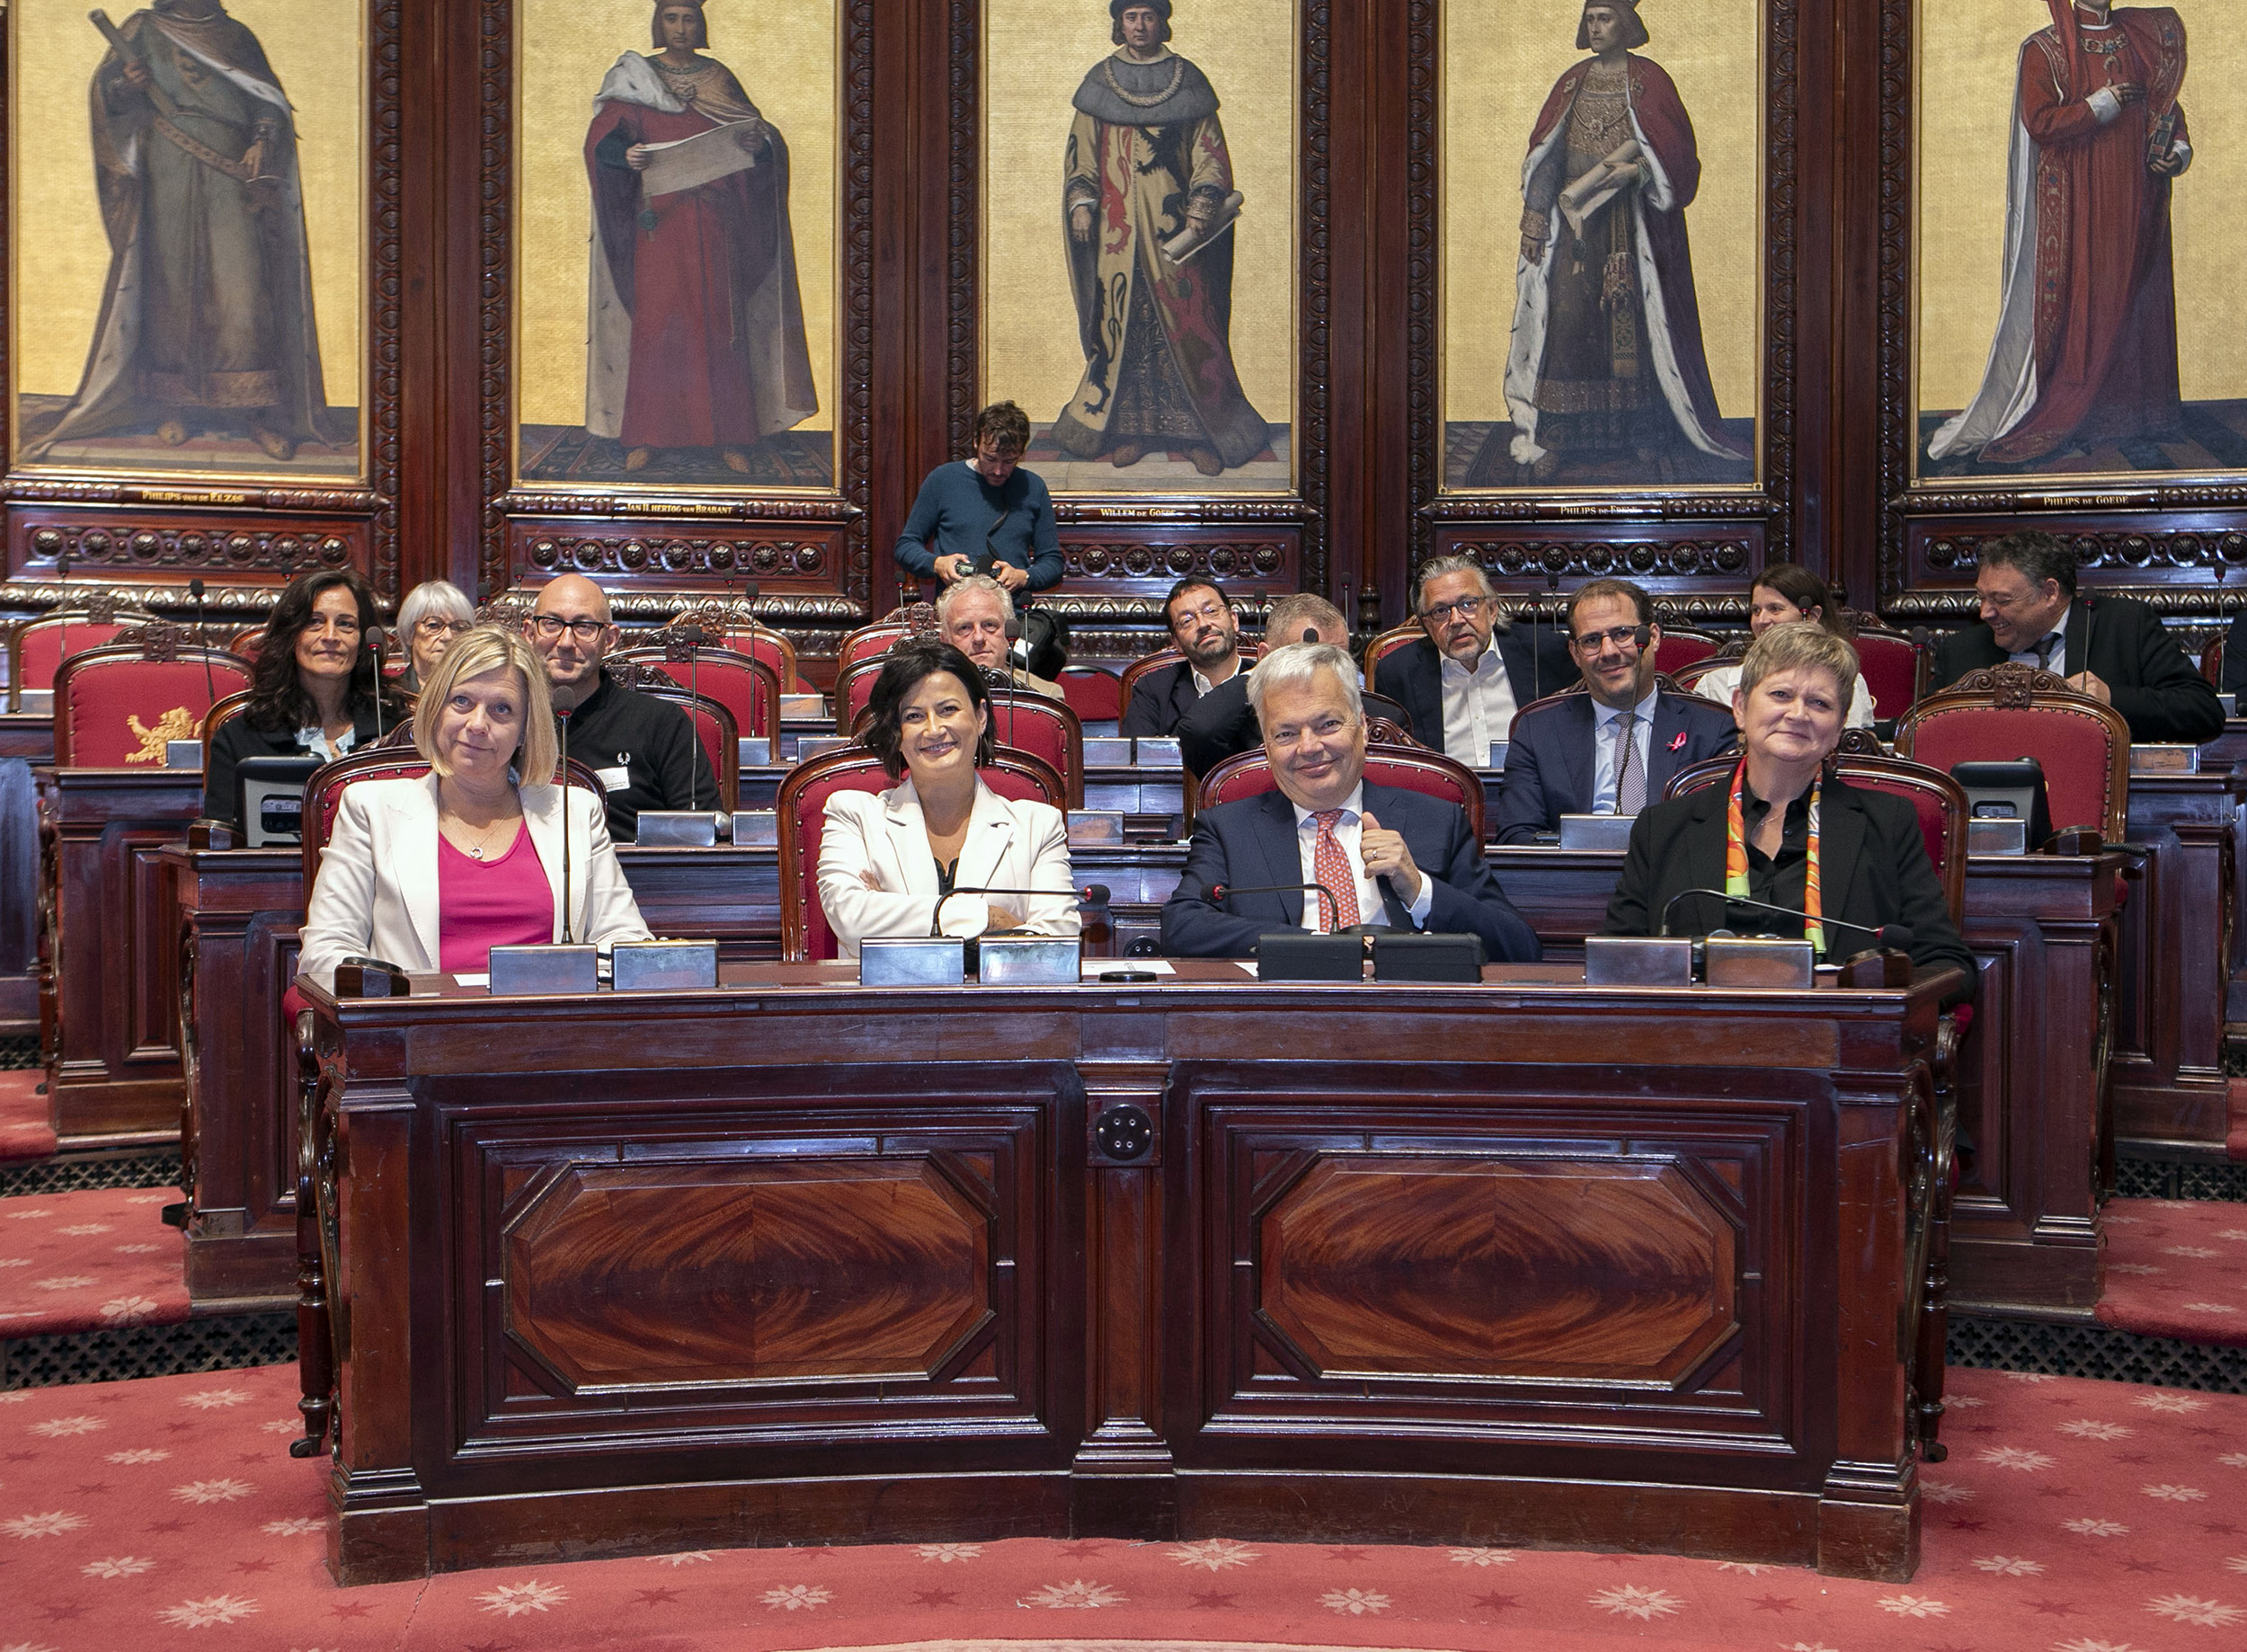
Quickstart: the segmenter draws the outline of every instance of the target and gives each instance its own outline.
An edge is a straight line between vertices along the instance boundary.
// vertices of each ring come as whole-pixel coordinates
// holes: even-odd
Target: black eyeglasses
[[[1434,605],[1421,611],[1419,618],[1433,625],[1445,623],[1453,613],[1470,620],[1479,617],[1486,606],[1494,602],[1496,599],[1481,596],[1461,598],[1452,602]]]
[[[1577,650],[1585,654],[1594,654],[1602,651],[1603,644],[1612,643],[1624,652],[1643,651],[1649,644],[1652,633],[1649,626],[1641,625],[1634,626],[1619,626],[1576,636],[1571,640]]]
[[[565,629],[581,644],[589,644],[597,640],[608,625],[607,621],[588,617],[568,620],[551,615],[536,615],[532,621],[537,635],[547,640],[558,639]]]

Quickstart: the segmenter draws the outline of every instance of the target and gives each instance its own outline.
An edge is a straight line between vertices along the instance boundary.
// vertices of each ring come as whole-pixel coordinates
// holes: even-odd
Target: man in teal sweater
[[[1010,400],[981,410],[974,426],[975,457],[941,466],[925,480],[894,550],[896,562],[909,573],[949,586],[971,573],[987,573],[1012,593],[1046,590],[1062,581],[1064,567],[1051,496],[1042,478],[1018,466],[1031,434],[1027,416]]]

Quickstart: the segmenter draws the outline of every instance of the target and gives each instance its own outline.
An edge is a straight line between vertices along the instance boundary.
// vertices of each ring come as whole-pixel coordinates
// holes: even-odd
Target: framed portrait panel
[[[2247,61],[2234,8],[2213,0],[2078,8],[2041,0],[1969,0],[1940,7],[1883,0],[1882,105],[1886,192],[1908,209],[1886,222],[1881,300],[1884,529],[1880,583],[1905,611],[1941,612],[1971,581],[1978,543],[2020,525],[2069,533],[2095,582],[2160,587],[2173,601],[2247,557],[2237,506],[2247,505],[2247,337],[2223,297],[2236,286],[2242,233],[2231,203],[2247,182],[2247,112],[2227,91]]]
[[[848,223],[863,221],[866,177],[847,162],[870,129],[869,13],[864,0],[764,0],[755,7],[678,0],[484,0],[487,23],[511,48],[486,76],[485,104],[503,106],[505,143],[485,164],[503,187],[506,209],[486,222],[486,257],[509,271],[504,290],[486,296],[485,333],[502,341],[508,373],[486,385],[484,585],[492,591],[564,569],[706,589],[752,579],[785,589],[836,590],[865,558],[844,548],[866,493],[868,261],[849,262]],[[722,530],[720,524],[777,522],[787,527]]]

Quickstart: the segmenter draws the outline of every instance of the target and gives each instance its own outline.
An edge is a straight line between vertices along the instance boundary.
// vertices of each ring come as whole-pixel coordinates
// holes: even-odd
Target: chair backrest
[[[1101,668],[1080,666],[1065,667],[1059,679],[1070,707],[1076,711],[1081,722],[1119,721],[1124,703],[1118,674]]]
[[[1924,692],[1932,663],[1932,650],[1902,633],[1884,629],[1861,628],[1853,640],[1860,661],[1861,676],[1873,700],[1875,716],[1885,721],[1902,717]]]
[[[210,768],[210,755],[216,734],[226,724],[245,712],[253,697],[247,689],[224,696],[206,715],[201,731],[203,769],[207,776]]]
[[[1691,692],[1698,692],[1701,680],[1711,672],[1727,666],[1737,666],[1738,660],[1718,654],[1704,657],[1669,673],[1680,688]]]
[[[729,612],[723,605],[712,602],[680,612],[662,626],[637,635],[631,653],[682,650],[682,634],[690,626],[698,627],[703,635],[705,656],[719,649],[730,650],[763,662],[774,671],[781,693],[799,691],[795,649],[786,636],[738,609]],[[744,733],[761,733],[764,730],[744,726]]]
[[[2223,669],[2225,648],[2225,634],[2219,632],[2210,640],[2202,652],[2199,661],[2199,671],[2211,686],[2222,690]]]
[[[220,700],[249,687],[253,667],[226,652],[176,644],[176,628],[154,625],[142,628],[136,640],[81,652],[74,644],[55,681],[54,724],[55,760],[58,767],[164,767],[167,741],[199,738],[209,714]]]
[[[1421,793],[1458,804],[1466,813],[1475,843],[1482,842],[1485,804],[1483,786],[1473,771],[1444,754],[1417,746],[1368,740],[1363,779],[1371,784]],[[1226,803],[1263,795],[1278,789],[1265,751],[1258,747],[1225,759],[1205,776],[1194,794],[1195,809],[1204,810]]]
[[[995,743],[1035,756],[1061,776],[1066,810],[1084,807],[1084,749],[1081,722],[1070,706],[1033,690],[1017,689],[1012,693],[993,693],[987,701]],[[858,738],[871,717],[870,706],[860,706],[849,733]]]
[[[877,658],[913,632],[912,627],[902,621],[884,620],[846,634],[839,645],[838,668],[840,671],[862,661]]]
[[[687,715],[711,761],[718,781],[719,797],[715,800],[695,799],[696,808],[722,808],[730,813],[738,807],[739,786],[738,726],[725,704],[706,694],[697,695],[670,675],[668,663],[653,663],[611,655],[604,666],[613,681],[653,698],[678,706]]]
[[[1916,704],[1896,727],[1897,754],[1949,773],[1960,762],[2036,758],[2044,769],[2054,829],[2096,828],[2107,842],[2122,841],[2127,811],[2129,734],[2127,721],[2116,709],[2070,688],[2057,676],[2011,662],[1967,673],[1955,685]]]
[[[1379,664],[1388,654],[1425,638],[1427,633],[1417,621],[1392,628],[1375,636],[1365,647],[1362,662],[1365,679],[1370,684],[1372,680]]]
[[[1150,672],[1183,662],[1186,656],[1177,647],[1166,645],[1126,665],[1121,674],[1118,699],[1120,706],[1127,708],[1138,681]],[[1260,656],[1263,645],[1243,639],[1238,644],[1238,653],[1243,662],[1251,664]]]
[[[884,662],[884,652],[867,655],[840,666],[833,692],[837,733],[848,735],[869,706],[871,691]]]
[[[1724,639],[1695,629],[1665,627],[1656,654],[1660,669],[1666,673],[1674,673],[1682,668],[1720,653],[1726,646]]]
[[[782,781],[777,802],[783,962],[802,963],[834,958],[839,949],[817,894],[816,881],[827,798],[841,791],[884,793],[895,785],[875,753],[860,745],[824,753],[796,766]],[[1031,754],[1001,747],[978,773],[994,793],[1014,801],[1037,801],[1065,809],[1061,776]]]
[[[125,610],[112,604],[91,609],[76,606],[55,609],[17,625],[7,635],[9,709],[19,709],[21,691],[51,689],[67,653],[71,655],[115,644],[123,635],[148,623],[155,617],[140,609]]]
[[[229,651],[253,661],[257,658],[267,626],[262,623],[240,628],[229,640],[226,645]]]
[[[1900,796],[1914,805],[1930,860],[1941,881],[1949,914],[1954,926],[1962,924],[1968,845],[1969,804],[1962,788],[1945,772],[1915,761],[1843,750],[1830,760],[1833,770],[1849,785]],[[1672,799],[1728,781],[1741,759],[1729,756],[1703,760],[1674,775],[1664,795]]]
[[[667,648],[649,646],[621,650],[608,656],[609,660],[649,667],[691,691],[719,702],[728,709],[742,734],[773,737],[778,733],[778,707],[783,679],[776,667],[760,659],[729,648],[708,647],[694,650],[677,645]]]
[[[307,893],[312,889],[345,789],[362,781],[427,776],[430,761],[411,745],[392,746],[386,742],[347,753],[316,770],[306,782],[303,803],[302,863],[303,886]],[[590,768],[573,759],[566,766],[567,783],[591,792],[596,798],[605,800],[606,790]],[[557,764],[557,779],[565,770]]]

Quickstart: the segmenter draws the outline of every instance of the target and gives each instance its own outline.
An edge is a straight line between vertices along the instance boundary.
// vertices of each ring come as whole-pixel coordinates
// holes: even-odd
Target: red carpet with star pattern
[[[1905,1585],[1827,1578],[1802,1569],[1555,1551],[1241,1542],[1011,1541],[705,1552],[499,1569],[341,1591],[324,1570],[326,1464],[289,1459],[296,1372],[280,1368],[0,1393],[0,1648],[50,1652],[209,1647],[234,1652],[533,1652],[619,1646],[657,1652],[896,1648],[1069,1652],[1292,1647],[1331,1648],[1745,1648],[1786,1652],[2227,1652],[2247,1645],[2247,1399],[2130,1385],[1960,1370],[1951,1372],[1950,1461],[1926,1468],[1924,1560]]]
[[[2247,1346],[2247,1204],[2228,1202],[2114,1199],[2107,1204],[2102,1220],[2108,1238],[2106,1284],[2095,1313],[2101,1322],[2134,1334],[2214,1345]]]

